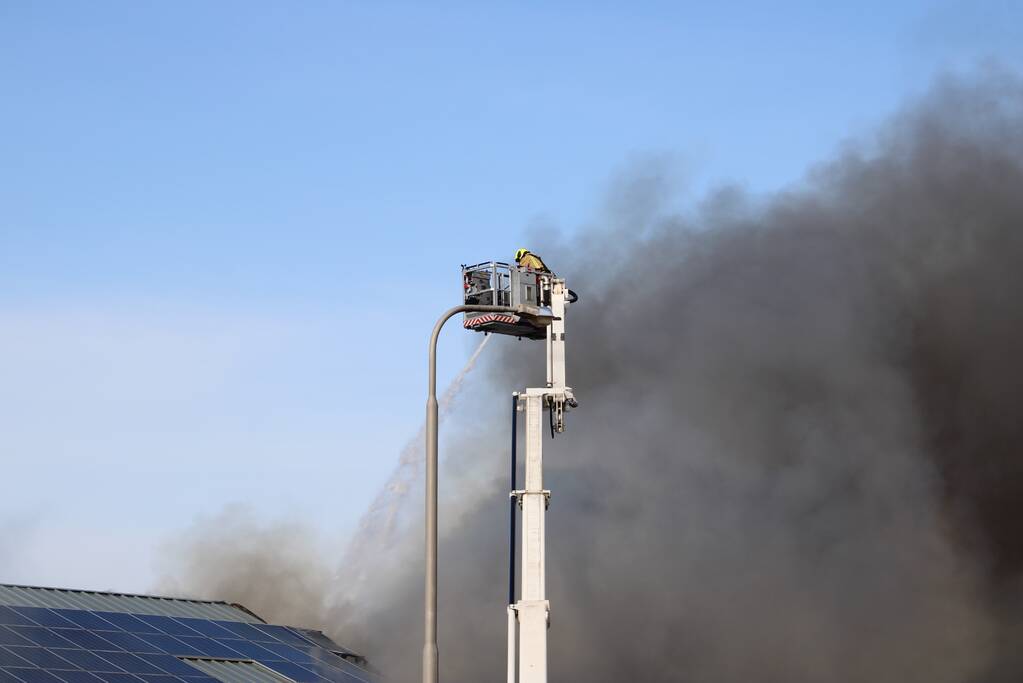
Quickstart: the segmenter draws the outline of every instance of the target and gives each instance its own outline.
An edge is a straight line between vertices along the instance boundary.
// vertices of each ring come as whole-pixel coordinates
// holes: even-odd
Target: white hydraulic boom
[[[515,395],[515,411],[525,413],[525,437],[524,488],[516,489],[515,440],[515,419],[513,423],[512,497],[521,511],[521,559],[519,600],[515,600],[514,559],[511,568],[509,605],[507,609],[508,632],[507,683],[547,683],[547,634],[550,621],[550,605],[546,593],[546,547],[545,516],[552,493],[543,486],[543,455],[544,413],[546,409],[552,434],[565,431],[565,412],[577,405],[571,388],[566,385],[565,352],[565,311],[576,296],[566,288],[565,280],[546,272],[538,272],[497,262],[489,262],[463,268],[464,300],[467,305],[506,306],[513,310],[504,313],[466,312],[464,325],[467,329],[531,339],[544,339],[546,344],[546,386],[526,389]],[[511,523],[511,558],[515,555],[516,534],[513,508]]]
[[[547,636],[550,614],[550,605],[546,593],[546,549],[545,514],[550,501],[550,491],[543,487],[543,410],[550,411],[549,419],[554,431],[563,432],[565,410],[576,405],[572,390],[565,384],[565,312],[567,292],[564,280],[551,279],[550,298],[553,320],[547,330],[547,387],[529,388],[519,397],[525,413],[525,475],[524,488],[511,494],[519,498],[522,520],[521,597],[509,610],[509,638],[508,683],[547,683]],[[517,672],[514,653],[517,645]]]

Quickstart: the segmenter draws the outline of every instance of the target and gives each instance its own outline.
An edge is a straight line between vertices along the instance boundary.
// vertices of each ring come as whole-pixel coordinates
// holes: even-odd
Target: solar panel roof
[[[260,618],[241,606],[222,602],[91,591],[0,584],[0,605],[17,606],[30,606],[174,616],[182,616],[246,622],[263,622]]]
[[[319,632],[253,621],[247,622],[223,618],[201,618],[192,616],[11,604],[9,599],[0,604],[0,682],[27,683],[209,683],[213,681],[293,681],[297,683],[376,683],[375,678],[364,668],[341,656],[351,654]]]

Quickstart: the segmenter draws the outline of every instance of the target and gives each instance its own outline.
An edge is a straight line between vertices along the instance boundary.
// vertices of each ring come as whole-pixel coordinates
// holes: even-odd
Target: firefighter
[[[520,248],[515,255],[515,260],[519,267],[528,268],[541,273],[552,273],[539,256],[532,253],[528,249]]]

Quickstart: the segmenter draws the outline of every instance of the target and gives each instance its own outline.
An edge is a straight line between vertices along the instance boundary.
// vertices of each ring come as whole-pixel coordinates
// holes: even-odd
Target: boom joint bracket
[[[545,502],[545,509],[549,509],[551,496],[551,491],[546,489],[540,490],[524,490],[514,490],[509,493],[509,497],[516,499],[520,508],[522,507],[524,497],[528,495],[540,495],[544,496]]]

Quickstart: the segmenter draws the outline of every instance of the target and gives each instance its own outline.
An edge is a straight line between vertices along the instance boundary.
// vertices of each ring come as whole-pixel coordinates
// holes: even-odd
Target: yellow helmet
[[[516,251],[515,257],[515,261],[518,262],[528,253],[529,253],[528,249],[521,248]]]

